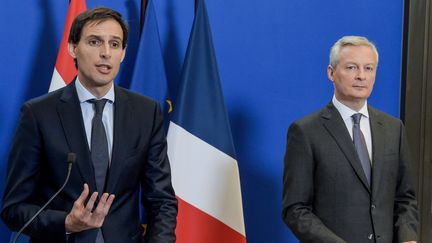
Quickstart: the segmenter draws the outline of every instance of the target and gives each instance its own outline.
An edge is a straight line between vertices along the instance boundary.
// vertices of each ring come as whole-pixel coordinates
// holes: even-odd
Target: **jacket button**
[[[372,240],[373,238],[373,234],[370,234],[368,237],[369,240]]]
[[[373,203],[371,206],[372,209],[375,209],[376,207]]]

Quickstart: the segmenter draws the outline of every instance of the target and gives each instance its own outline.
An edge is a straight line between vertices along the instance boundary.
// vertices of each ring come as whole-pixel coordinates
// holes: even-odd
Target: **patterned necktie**
[[[358,155],[360,161],[364,172],[365,173],[369,186],[371,183],[371,163],[368,152],[365,140],[363,134],[360,129],[360,121],[362,114],[358,113],[357,113],[353,115],[352,114],[353,122],[353,139],[354,145]]]
[[[105,180],[108,168],[109,163],[109,159],[108,144],[104,125],[102,121],[102,116],[104,107],[108,99],[95,100],[97,99],[93,99],[88,101],[94,104],[95,113],[92,121],[91,144],[91,157],[93,164],[94,170],[97,189],[100,196],[101,196],[104,190]]]

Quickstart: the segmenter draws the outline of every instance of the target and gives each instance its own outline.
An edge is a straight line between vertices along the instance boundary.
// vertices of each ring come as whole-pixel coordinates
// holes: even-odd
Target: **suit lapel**
[[[381,174],[385,168],[383,168],[383,159],[385,148],[385,144],[386,133],[384,123],[379,115],[374,108],[369,107],[370,121],[371,132],[372,138],[372,188],[373,196],[378,191],[378,187],[380,183]]]
[[[329,103],[322,113],[323,123],[325,127],[329,132],[336,142],[341,150],[344,154],[362,183],[367,189],[370,193],[370,189],[368,184],[367,179],[364,173],[353,144],[353,142],[346,128],[346,126],[339,113],[332,103]]]
[[[73,83],[65,87],[58,106],[57,109],[63,128],[67,142],[72,152],[76,153],[77,158],[76,161],[76,166],[83,179],[84,182],[88,183],[91,191],[96,191],[96,186],[93,168],[91,162],[89,147],[86,137],[80,104],[77,95],[74,81]]]
[[[115,95],[114,112],[113,143],[111,165],[108,173],[106,191],[112,193],[114,193],[115,186],[118,180],[121,173],[122,168],[122,158],[124,158],[123,154],[128,151],[128,149],[126,141],[128,141],[128,137],[130,134],[127,130],[128,126],[133,126],[129,123],[133,120],[129,116],[132,114],[134,114],[130,105],[129,104],[129,100],[126,93],[121,89],[115,86]]]

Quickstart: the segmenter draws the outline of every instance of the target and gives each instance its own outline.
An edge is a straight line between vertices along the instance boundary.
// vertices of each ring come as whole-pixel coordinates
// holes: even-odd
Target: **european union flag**
[[[142,94],[150,97],[158,101],[164,111],[170,111],[170,103],[167,102],[168,93],[166,76],[164,62],[160,42],[158,26],[153,1],[149,0],[147,4],[143,29],[141,33],[137,56],[135,63],[134,71],[131,82],[130,89]]]

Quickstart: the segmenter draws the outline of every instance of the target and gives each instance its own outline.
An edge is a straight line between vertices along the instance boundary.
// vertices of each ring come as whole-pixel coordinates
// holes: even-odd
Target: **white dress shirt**
[[[352,115],[358,113],[362,114],[360,121],[360,128],[362,132],[365,139],[366,144],[370,160],[372,163],[372,143],[369,114],[367,107],[367,100],[364,105],[358,112],[350,108],[339,101],[337,99],[334,95],[332,101],[333,104],[339,112],[345,124],[352,139],[353,139],[353,132],[352,128],[353,126],[353,122]]]

